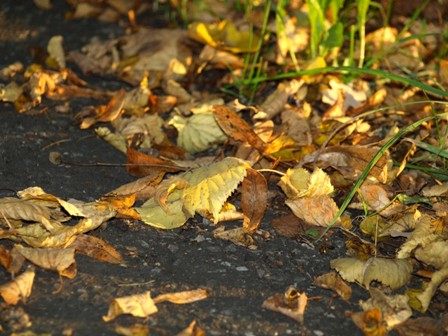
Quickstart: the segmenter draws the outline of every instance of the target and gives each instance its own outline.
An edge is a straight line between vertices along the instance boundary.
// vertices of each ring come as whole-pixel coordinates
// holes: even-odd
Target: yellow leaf
[[[32,286],[34,281],[35,273],[34,266],[17,277],[13,280],[0,286],[0,294],[3,298],[7,304],[15,305],[21,300],[25,303],[27,298],[31,295]]]
[[[322,68],[326,67],[327,65],[324,58],[322,57],[317,57],[317,58],[310,62],[306,68],[304,69],[306,70],[310,70]],[[302,76],[302,78],[303,82],[307,83],[307,84],[319,82],[322,77],[321,73],[317,75],[306,75]]]
[[[252,32],[248,32],[238,31],[234,24],[226,20],[224,20],[217,24],[208,24],[200,22],[195,22],[189,25],[188,30],[188,36],[195,40],[211,46],[216,47],[236,53],[255,52],[257,49],[259,38],[257,35]]]
[[[185,291],[181,292],[169,293],[162,294],[153,299],[155,303],[158,303],[167,301],[176,304],[185,304],[205,299],[209,296],[209,291],[204,289],[196,289],[198,290]]]
[[[251,167],[247,162],[233,157],[229,157],[208,166],[198,168],[184,174],[182,177],[190,183],[183,191],[182,198],[184,203],[184,207],[191,216],[196,212],[208,212],[212,214],[216,224],[220,212],[226,200],[237,187],[246,175],[246,169]]]
[[[306,170],[302,168],[297,168],[295,169],[288,169],[285,175],[281,179],[279,185],[285,193],[290,199],[294,199],[302,197],[313,197],[325,195],[330,195],[334,190],[329,177],[322,169],[316,168],[311,174]]]
[[[149,291],[141,294],[118,298],[114,299],[110,305],[109,310],[107,316],[103,316],[103,321],[108,322],[123,314],[131,314],[132,316],[145,318],[157,312],[158,310],[153,300],[152,299]]]

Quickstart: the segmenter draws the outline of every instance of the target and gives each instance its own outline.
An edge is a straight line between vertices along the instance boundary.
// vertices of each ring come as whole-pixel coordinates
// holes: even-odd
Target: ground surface
[[[343,239],[336,234],[330,239],[334,248],[322,253],[297,240],[280,237],[270,226],[272,219],[287,213],[286,209],[273,206],[260,227],[270,233],[270,239],[256,238],[258,250],[251,250],[214,238],[212,234],[213,227],[206,223],[191,221],[181,230],[161,231],[140,223],[115,219],[109,222],[106,228],[90,233],[105,240],[125,256],[125,265],[114,265],[98,262],[83,256],[77,256],[78,275],[72,280],[64,279],[62,291],[57,294],[52,294],[59,286],[59,277],[55,274],[38,269],[32,294],[27,303],[21,305],[30,318],[32,325],[28,330],[56,335],[113,335],[116,325],[130,326],[138,322],[149,326],[151,335],[173,335],[181,331],[194,319],[210,335],[297,335],[302,333],[313,335],[358,335],[362,334],[346,315],[344,311],[358,311],[358,299],[367,299],[368,293],[363,289],[353,285],[354,294],[349,303],[333,296],[332,292],[315,287],[312,283],[314,277],[329,271],[329,261],[344,254]],[[84,102],[79,101],[80,106],[71,103],[71,114],[56,114],[51,101],[37,108],[47,110],[36,115],[23,115],[16,113],[11,105],[0,105],[0,197],[14,196],[16,192],[30,186],[40,186],[47,192],[62,198],[74,198],[86,201],[94,200],[103,194],[133,179],[120,167],[66,167],[52,165],[48,158],[50,152],[56,150],[72,161],[87,163],[99,162],[124,163],[124,157],[108,144],[95,137],[92,130],[81,131],[73,120],[73,116]],[[28,47],[38,45],[45,46],[50,37],[57,34],[64,35],[64,45],[72,51],[88,41],[92,34],[103,36],[118,36],[122,29],[116,24],[102,24],[94,20],[64,21],[64,4],[46,12],[39,10],[29,1],[2,1],[0,5],[0,67],[16,61],[31,63]],[[102,321],[112,298],[148,291],[155,294],[206,287],[212,293],[208,299],[187,305],[160,304],[158,313],[145,320],[129,317],[121,317],[107,324]],[[267,297],[286,290],[291,285],[312,297],[307,308],[303,328],[287,317],[261,308],[261,304]],[[120,83],[94,78],[95,85],[116,89]],[[0,269],[0,282],[4,283],[11,277]],[[12,325],[4,324],[5,334],[10,334]]]

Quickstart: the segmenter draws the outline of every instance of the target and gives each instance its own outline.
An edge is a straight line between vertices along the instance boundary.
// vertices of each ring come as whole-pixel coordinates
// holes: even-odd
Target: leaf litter
[[[207,4],[221,14],[221,20],[208,17],[213,11],[189,11],[193,3],[172,3],[172,10],[183,15],[195,15],[186,29],[152,29],[138,26],[135,16],[150,10],[147,2],[107,1],[70,1],[72,19],[89,17],[111,22],[127,17],[130,30],[121,37],[102,41],[95,37],[81,49],[69,51],[62,35],[53,36],[48,42],[42,63],[14,64],[0,71],[7,84],[1,84],[0,101],[13,104],[17,113],[29,113],[47,100],[59,102],[81,97],[97,100],[97,104],[86,106],[75,116],[81,129],[91,129],[121,153],[127,173],[141,178],[118,188],[93,202],[63,200],[36,187],[18,191],[18,197],[0,198],[0,238],[14,241],[13,249],[2,249],[2,266],[14,276],[21,270],[25,261],[69,278],[76,277],[76,253],[82,253],[100,261],[119,264],[125,259],[104,241],[85,235],[115,217],[136,219],[147,225],[166,230],[181,227],[196,215],[217,226],[212,235],[257,250],[257,239],[265,239],[263,217],[274,194],[283,198],[283,205],[293,220],[278,218],[273,225],[278,234],[308,242],[325,233],[328,241],[337,230],[353,238],[347,242],[348,257],[335,258],[329,265],[339,273],[323,274],[315,279],[315,284],[335,291],[344,300],[350,300],[351,288],[344,280],[369,290],[371,298],[359,304],[363,311],[347,314],[366,335],[380,335],[411,322],[412,310],[426,313],[437,291],[447,294],[448,268],[447,259],[446,188],[447,76],[446,55],[433,35],[441,34],[443,25],[430,23],[431,33],[419,38],[422,22],[414,18],[402,31],[386,25],[370,30],[346,59],[340,45],[330,43],[328,39],[338,28],[337,18],[322,13],[320,19],[335,28],[315,35],[317,26],[305,27],[293,18],[280,15],[282,10],[311,18],[324,8],[324,3],[307,2],[310,7],[281,3],[275,11],[269,1],[248,10],[246,20],[232,20],[237,13],[230,7]],[[144,318],[157,312],[155,304],[160,302],[187,303],[206,298],[209,294],[199,289],[187,292],[163,294],[152,300],[149,292],[114,299],[104,320],[110,321],[123,313]],[[306,326],[306,306],[312,303],[306,293],[290,287],[286,292],[266,299],[262,306],[286,315]],[[0,287],[0,295],[12,306],[30,297],[35,272],[29,268],[14,279]],[[92,75],[115,77],[133,86],[113,91],[95,88],[85,79]],[[408,139],[384,150],[387,141],[395,140],[399,130],[426,117],[428,121],[408,134]],[[353,56],[364,60],[366,48],[369,69],[360,69],[358,78],[350,77],[350,69],[338,70],[338,65],[353,64]],[[206,73],[224,69],[227,74],[214,80],[214,87],[201,88],[195,81]],[[341,204],[353,184],[362,179],[366,181],[349,196],[354,198],[344,216],[340,216]],[[429,269],[431,275],[415,289],[414,269]],[[243,219],[239,227],[227,230],[222,221]],[[276,25],[263,21],[263,11],[275,13]],[[396,251],[391,251],[383,241],[391,242],[404,237]],[[380,81],[372,75],[377,68],[391,72]],[[43,10],[51,9],[51,1],[34,1]],[[357,211],[363,221],[347,220],[351,211]],[[389,81],[405,77],[404,86],[391,85]],[[71,164],[55,154],[52,159],[55,164]],[[405,294],[387,294],[407,286]],[[315,48],[316,38],[322,38],[322,48]],[[193,333],[194,322],[182,334]],[[288,74],[290,78],[275,77],[274,73]],[[255,82],[253,100],[247,98]],[[380,151],[383,155],[375,162],[371,161]],[[403,200],[415,197],[412,205]],[[311,54],[307,54],[308,38],[311,48]],[[327,71],[327,64],[336,65]],[[297,229],[298,223],[306,229]]]

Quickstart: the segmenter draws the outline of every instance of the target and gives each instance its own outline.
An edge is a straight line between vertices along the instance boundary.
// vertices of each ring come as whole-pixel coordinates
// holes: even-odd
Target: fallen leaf
[[[227,137],[218,125],[213,115],[211,114],[195,114],[188,118],[185,118],[177,115],[172,118],[170,122],[178,131],[177,144],[192,154],[203,151],[213,147],[227,139]]]
[[[286,205],[290,208],[295,215],[309,224],[326,227],[332,223],[335,216],[338,211],[338,208],[334,200],[326,195],[320,195],[322,196],[307,197],[309,196],[296,199],[288,199],[285,201]]]
[[[214,106],[214,116],[218,124],[225,133],[231,138],[237,141],[247,142],[256,149],[262,153],[266,149],[266,144],[252,129],[245,121],[229,108],[223,105]]]
[[[234,24],[226,19],[217,24],[208,24],[200,22],[194,22],[189,25],[188,30],[188,36],[195,40],[211,46],[216,47],[236,53],[250,52],[254,52],[257,50],[259,37],[252,32],[246,31],[238,31]]]
[[[35,275],[35,271],[33,267],[31,267],[23,273],[18,276],[13,280],[0,286],[0,295],[4,298],[5,302],[11,305],[16,305],[20,301],[26,304],[26,301],[31,294],[33,284]]]
[[[75,249],[70,247],[62,249],[60,248],[27,248],[20,245],[15,245],[15,247],[19,253],[23,255],[27,260],[40,267],[45,269],[57,271],[60,275],[65,276],[71,279],[76,276],[76,268],[76,263],[74,257]]]
[[[242,183],[241,198],[241,206],[244,216],[243,226],[247,232],[251,234],[256,230],[264,215],[266,210],[268,198],[268,191],[267,182],[264,176],[254,169],[247,169],[247,174]]]
[[[193,320],[189,325],[189,326],[177,334],[175,335],[178,336],[204,336],[206,335],[205,331],[197,326],[197,324],[196,320]]]
[[[136,317],[140,317],[145,318],[157,312],[158,310],[153,300],[152,299],[149,290],[147,292],[140,294],[118,298],[113,300],[109,307],[108,314],[102,318],[105,322],[109,322],[119,316],[125,314],[129,314]]]
[[[277,294],[267,299],[263,302],[262,307],[270,310],[278,312],[289,317],[293,319],[300,324],[303,324],[304,320],[304,314],[307,304],[308,299],[306,294],[298,292],[295,288],[289,288],[285,293],[281,294]]]
[[[76,237],[76,240],[69,246],[75,249],[77,253],[81,253],[100,261],[107,262],[114,264],[119,264],[124,260],[120,253],[111,246],[105,242],[105,241],[90,235],[81,234]]]
[[[205,299],[209,296],[209,291],[204,289],[196,289],[198,290],[185,291],[181,292],[169,293],[161,294],[153,299],[154,303],[158,303],[167,301],[171,303],[178,304],[186,304]]]
[[[372,281],[377,281],[393,289],[399,288],[405,285],[410,280],[412,269],[412,264],[407,260],[400,259],[396,260],[392,259],[372,258],[365,261],[354,258],[340,258],[330,261],[331,268],[336,269],[343,279],[350,282],[356,282],[364,286],[368,289]]]
[[[364,335],[369,336],[387,336],[388,331],[383,320],[382,314],[380,309],[376,308],[368,311],[353,313],[349,314],[354,323],[363,331]]]
[[[334,272],[330,272],[317,277],[314,279],[313,283],[318,286],[329,289],[334,290],[343,300],[348,301],[352,295],[352,291],[351,287],[346,284],[338,274]]]
[[[391,330],[407,320],[412,316],[412,310],[408,304],[408,297],[405,295],[401,295],[387,296],[380,290],[376,288],[370,288],[370,293],[371,297],[366,301],[360,301],[360,305],[365,312],[375,309],[380,309],[383,323],[388,330]]]

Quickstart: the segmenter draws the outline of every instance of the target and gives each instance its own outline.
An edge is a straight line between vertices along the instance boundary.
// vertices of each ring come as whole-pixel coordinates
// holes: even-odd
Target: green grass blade
[[[358,75],[370,75],[388,79],[391,81],[400,83],[411,86],[417,87],[430,94],[440,97],[448,97],[448,92],[431,86],[414,79],[381,70],[364,68],[360,68],[349,66],[342,66],[338,67],[328,67],[297,71],[271,76],[261,76],[257,78],[253,78],[251,83],[247,80],[243,80],[240,82],[235,84],[257,84],[262,82],[276,80],[300,77],[300,76],[309,75],[322,74],[332,72],[346,73]]]
[[[424,123],[435,119],[440,117],[444,117],[448,116],[448,113],[445,113],[435,116],[426,117],[402,129],[393,137],[387,141],[373,157],[355,183],[347,196],[330,224],[326,229],[320,236],[318,240],[322,239],[326,234],[334,225],[338,220],[343,213],[347,208],[356,193],[360,187],[367,177],[370,171],[376,164],[387,150],[401,138],[407,133],[412,131]]]

